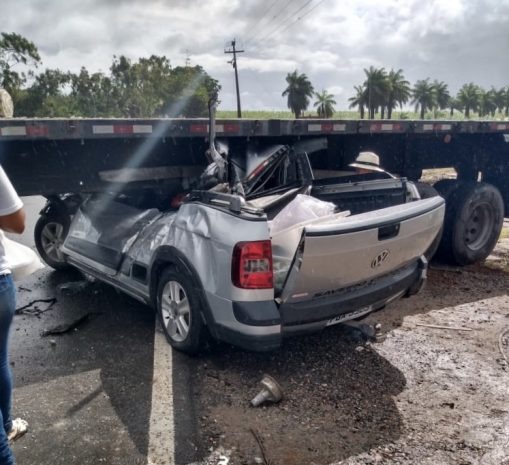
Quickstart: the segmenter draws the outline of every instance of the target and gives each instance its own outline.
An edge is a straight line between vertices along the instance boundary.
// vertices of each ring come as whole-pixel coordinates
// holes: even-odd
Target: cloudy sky
[[[446,82],[454,94],[465,82],[474,82],[486,88],[509,86],[509,0],[194,0],[1,0],[1,32],[16,32],[33,41],[39,49],[45,67],[76,71],[83,65],[90,71],[107,71],[114,55],[123,54],[133,59],[155,55],[166,55],[174,66],[183,65],[189,56],[191,64],[200,64],[222,84],[221,109],[236,109],[233,69],[223,51],[234,38],[244,51],[238,59],[242,109],[286,109],[286,100],[280,95],[285,87],[285,76],[296,69],[307,74],[316,90],[326,89],[336,97],[338,109],[346,109],[348,98],[354,94],[353,86],[364,82],[363,68],[371,66],[401,69],[411,83],[428,77]]]

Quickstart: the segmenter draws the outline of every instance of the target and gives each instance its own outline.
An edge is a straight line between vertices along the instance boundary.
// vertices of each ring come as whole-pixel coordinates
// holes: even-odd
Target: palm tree
[[[433,84],[434,96],[435,99],[434,106],[435,111],[437,108],[441,110],[444,109],[449,108],[449,102],[451,98],[448,88],[448,85],[442,81],[434,80]]]
[[[479,88],[479,116],[482,117],[491,115],[492,117],[495,115],[497,107],[496,100],[496,90],[493,88],[488,91],[482,90],[484,89]]]
[[[368,69],[364,69],[366,79],[363,85],[366,89],[367,95],[367,101],[369,112],[369,118],[374,119],[376,110],[381,107],[383,111],[387,102],[387,97],[389,86],[387,79],[387,74],[384,68],[375,68],[372,66]],[[382,117],[383,119],[383,112]]]
[[[355,97],[350,97],[349,100],[350,103],[349,108],[358,107],[361,119],[364,119],[365,109],[365,105],[367,104],[366,93],[366,89],[361,85],[354,86],[356,93]]]
[[[287,96],[287,104],[289,109],[295,114],[295,118],[299,118],[304,110],[306,110],[310,102],[309,98],[313,96],[314,89],[308,78],[305,74],[298,74],[297,69],[293,73],[289,73],[286,77],[286,81],[288,85],[284,92],[283,91],[282,96]]]
[[[419,111],[418,110],[420,106],[420,119],[424,119],[424,116],[427,110],[431,110],[433,108],[435,101],[435,94],[433,84],[429,82],[429,78],[423,80],[418,80],[415,85],[412,91],[413,99],[411,104],[415,104],[415,111]]]
[[[317,110],[318,116],[324,118],[330,118],[334,115],[335,110],[333,106],[337,102],[333,99],[334,95],[328,93],[327,90],[322,90],[322,93],[314,93],[317,100],[313,105],[318,107]]]
[[[388,91],[386,104],[387,106],[387,118],[391,120],[393,109],[398,105],[401,107],[408,101],[411,95],[410,84],[407,80],[404,79],[403,72],[400,68],[397,72],[392,69],[387,76],[388,87]]]
[[[505,109],[504,114],[506,117],[509,116],[509,86],[504,89],[505,99]]]
[[[508,103],[506,103],[508,95],[506,95],[507,90],[506,88],[502,88],[498,90],[496,90],[492,88],[494,92],[494,102],[500,114],[504,114],[503,113]]]
[[[461,104],[456,98],[452,97],[450,97],[448,106],[450,111],[450,115],[452,118],[454,114],[454,110],[462,111],[463,108]]]
[[[476,111],[479,106],[479,100],[480,88],[473,83],[469,83],[464,85],[459,91],[457,95],[457,99],[464,108],[465,117],[468,118],[470,117],[470,111]]]

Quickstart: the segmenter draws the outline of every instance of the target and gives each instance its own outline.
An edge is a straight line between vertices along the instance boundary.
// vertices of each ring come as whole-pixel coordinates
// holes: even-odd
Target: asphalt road
[[[19,464],[147,464],[190,463],[196,459],[197,447],[187,447],[194,436],[192,412],[187,379],[192,369],[187,358],[180,355],[174,356],[160,333],[155,333],[155,315],[151,309],[101,283],[86,283],[79,272],[55,272],[47,267],[17,284],[17,308],[28,307],[15,317],[11,340],[11,364],[15,381],[13,414],[26,419],[30,426],[29,433],[13,446]],[[27,216],[27,228],[22,236],[10,236],[33,248],[33,228],[45,199],[32,197],[24,199]],[[62,329],[78,321],[76,327],[64,333],[44,336],[45,331]],[[172,373],[178,368],[178,386],[173,390]],[[66,290],[59,287],[74,282],[79,284],[77,289]],[[56,299],[56,303],[34,302],[42,299]],[[184,447],[176,447],[175,443],[182,443]]]

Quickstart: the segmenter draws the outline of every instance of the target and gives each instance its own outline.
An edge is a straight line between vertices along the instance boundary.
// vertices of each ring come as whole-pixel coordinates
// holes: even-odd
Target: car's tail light
[[[234,285],[240,288],[251,289],[269,289],[273,287],[272,249],[270,240],[262,241],[243,242],[237,243],[234,249],[232,261],[232,281]]]

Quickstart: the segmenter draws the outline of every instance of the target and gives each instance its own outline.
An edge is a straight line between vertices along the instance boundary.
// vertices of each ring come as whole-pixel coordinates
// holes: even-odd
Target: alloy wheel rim
[[[49,222],[42,228],[41,237],[42,248],[47,256],[52,260],[56,262],[64,262],[65,260],[63,252],[61,250],[64,240],[64,228],[62,224],[55,222]]]
[[[161,299],[161,306],[163,323],[170,338],[177,342],[182,342],[188,337],[191,323],[191,314],[189,301],[186,292],[179,282],[171,280],[164,286]]]

